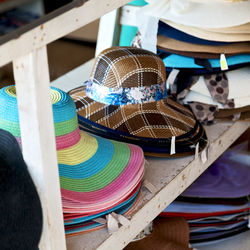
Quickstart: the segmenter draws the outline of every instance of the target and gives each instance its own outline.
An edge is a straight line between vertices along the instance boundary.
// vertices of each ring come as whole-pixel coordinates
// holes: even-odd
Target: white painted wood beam
[[[120,13],[119,9],[116,9],[104,15],[100,18],[98,33],[96,49],[95,54],[96,56],[102,51],[107,48],[114,46],[117,46],[119,43],[119,32],[120,28],[119,19],[119,13]]]
[[[13,61],[14,74],[16,85],[17,96],[19,112],[20,127],[22,140],[23,155],[28,167],[30,173],[36,185],[42,203],[43,211],[43,232],[40,244],[40,250],[66,250],[63,220],[57,160],[54,126],[52,108],[50,97],[49,76],[46,48],[45,46],[32,52]]]
[[[89,0],[81,6],[70,10],[46,22],[42,25],[31,30],[23,34],[16,39],[11,40],[5,43],[0,46],[0,67],[12,61],[16,58],[23,56],[33,51],[38,48],[42,47],[70,33],[95,20],[107,13],[122,6],[131,0],[101,0]]]

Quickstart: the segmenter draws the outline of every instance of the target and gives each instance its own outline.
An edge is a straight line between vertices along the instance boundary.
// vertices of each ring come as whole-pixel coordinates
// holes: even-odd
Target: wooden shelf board
[[[145,189],[142,190],[142,197],[131,217],[129,227],[121,226],[116,233],[109,235],[106,229],[104,229],[94,232],[67,238],[67,249],[70,250],[97,249],[113,249],[114,245],[116,249],[122,249],[151,221],[168,205],[180,194],[201,174],[248,128],[250,123],[238,121],[234,123],[230,122],[220,122],[214,125],[205,127],[210,143],[208,151],[208,160],[203,164],[200,158],[194,160],[194,156],[186,157],[177,159],[155,158],[147,158],[148,164],[146,171],[145,178],[156,187],[157,191],[154,195]]]

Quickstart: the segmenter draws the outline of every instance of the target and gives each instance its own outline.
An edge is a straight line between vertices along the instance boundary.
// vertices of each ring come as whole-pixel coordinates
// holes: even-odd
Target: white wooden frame
[[[58,171],[52,110],[49,95],[49,77],[46,48],[47,44],[99,18],[106,13],[116,9],[131,1],[129,0],[89,0],[81,6],[70,10],[23,34],[19,37],[5,43],[0,46],[0,67],[13,61],[14,75],[16,83],[18,104],[24,157],[37,188],[41,199],[43,208],[44,224],[43,233],[40,245],[40,250],[66,250],[61,202]],[[111,236],[108,241],[104,242],[100,249],[110,249],[112,243],[117,242],[117,249],[120,249],[131,240],[135,233],[142,229],[145,223],[139,225],[136,218],[145,217],[148,210],[155,207],[157,203],[153,200],[137,215],[135,215],[135,219],[131,222],[135,229],[130,232],[122,228],[117,234]],[[166,205],[184,188],[194,180],[206,167],[189,177],[189,181],[182,187],[176,190],[172,185],[173,194],[170,200],[159,204],[160,208]],[[227,141],[226,146],[249,126],[248,124],[241,127],[238,132],[233,131],[232,135]],[[160,212],[158,208],[147,218],[150,220]],[[119,241],[118,235],[124,235],[124,243]],[[193,171],[191,166],[187,166],[187,175]],[[165,196],[166,188],[161,191],[163,196]],[[176,179],[183,178],[177,174]],[[216,140],[219,145],[220,141]]]
[[[16,84],[19,113],[20,125],[24,158],[28,166],[29,170],[38,190],[43,209],[43,232],[39,247],[42,250],[62,250],[66,249],[62,210],[56,150],[52,108],[49,94],[50,92],[50,83],[47,58],[46,45],[51,42],[97,19],[106,13],[121,6],[130,0],[119,0],[121,1],[109,0],[101,1],[95,0],[91,0],[79,7],[70,10],[29,31],[21,35],[19,38],[8,41],[0,46],[0,67],[9,62],[13,61],[14,76]]]
[[[89,0],[81,6],[70,10],[64,13],[27,32],[23,34],[18,38],[7,42],[0,46],[0,67],[10,62],[19,57],[23,56],[60,38],[95,20],[99,18],[105,14],[122,6],[131,0]]]
[[[20,125],[23,151],[23,155],[38,190],[42,202],[43,212],[43,231],[42,238],[40,242],[40,249],[66,249],[65,243],[63,222],[62,215],[62,206],[60,194],[59,173],[58,173],[56,149],[53,117],[50,97],[49,76],[46,47],[43,47],[13,61],[14,72],[18,102]]]
[[[115,45],[118,45],[119,39],[118,34],[119,36],[119,11],[120,10],[116,9],[106,14],[100,18],[97,42],[95,54],[97,56],[102,50],[106,49]]]

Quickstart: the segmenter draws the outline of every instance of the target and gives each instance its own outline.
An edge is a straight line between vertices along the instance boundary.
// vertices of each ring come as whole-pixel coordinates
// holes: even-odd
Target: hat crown
[[[161,58],[149,51],[138,48],[128,47],[114,47],[105,50],[100,53],[95,60],[93,68],[91,74],[90,79],[93,83],[110,88],[116,89],[121,88],[130,88],[148,86],[165,83],[166,79],[166,75],[165,68],[163,62]]]
[[[57,88],[53,87],[51,87],[50,92],[50,97],[52,104],[54,123],[63,122],[65,122],[73,118],[77,115],[76,112],[75,105],[71,97],[66,93]],[[19,122],[19,118],[17,106],[16,91],[16,89],[14,85],[10,85],[1,89],[0,100],[0,104],[4,104],[0,112],[0,118],[4,118],[8,120]],[[8,114],[3,108],[7,105],[7,109],[11,107],[8,104],[11,104],[12,110],[11,114]],[[75,122],[73,123],[78,124],[76,120]]]
[[[78,127],[78,123],[75,105],[72,99],[69,95],[57,88],[51,87],[50,93],[50,97],[52,104],[54,124],[57,146],[60,150],[63,143],[63,147],[69,146],[80,138],[80,133]],[[0,91],[0,128],[8,131],[16,137],[20,139],[21,135],[19,124],[19,117],[17,103],[16,93],[16,89],[14,85],[13,85],[2,88]],[[68,136],[70,139],[69,141]]]

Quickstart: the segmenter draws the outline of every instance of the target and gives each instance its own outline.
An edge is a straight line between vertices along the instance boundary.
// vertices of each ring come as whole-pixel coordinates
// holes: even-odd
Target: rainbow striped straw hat
[[[79,130],[75,104],[69,95],[59,89],[52,87],[50,95],[52,102],[56,141],[58,163],[62,198],[64,212],[71,213],[79,212],[90,215],[98,213],[116,206],[131,196],[140,185],[144,171],[144,157],[143,152],[140,147],[133,145],[110,140],[95,136]],[[15,86],[9,86],[0,89],[0,128],[8,131],[14,135],[20,141],[21,135],[20,135],[18,111]]]

